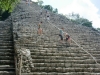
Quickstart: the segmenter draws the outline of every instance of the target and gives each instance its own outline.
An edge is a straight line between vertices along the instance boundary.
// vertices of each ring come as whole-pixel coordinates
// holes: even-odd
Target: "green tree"
[[[53,7],[50,5],[44,5],[43,8],[48,10],[52,12],[53,11]]]
[[[100,28],[97,28],[98,31],[100,31]]]
[[[57,8],[53,10],[53,13],[58,13],[58,9]]]
[[[36,1],[38,2],[38,6],[39,4],[42,8],[43,5],[41,4],[45,3],[41,0]]]
[[[42,6],[42,8],[46,9],[54,13],[58,13],[58,9],[57,8],[55,9],[50,5],[46,5]]]
[[[79,16],[81,15],[77,14],[76,14],[72,12],[72,13],[67,16],[68,17],[75,23],[85,26],[90,27],[92,27],[92,21],[90,21],[87,19]]]
[[[37,4],[41,7],[50,11],[54,13],[58,13],[58,9],[57,8],[55,9],[50,5],[43,5],[44,2],[41,0],[37,0]]]
[[[75,20],[77,23],[83,25],[83,26],[92,27],[92,21],[87,20],[89,19],[83,18],[79,18]]]
[[[9,10],[7,11],[12,12],[13,9],[20,0],[0,0],[0,8],[2,11],[3,12]]]
[[[8,13],[8,16],[13,10],[16,5],[20,0],[0,0],[0,15],[2,19],[4,14],[5,17]],[[5,16],[5,14],[6,14],[6,15]]]
[[[92,27],[92,22],[84,22],[82,25],[84,26],[91,27]]]

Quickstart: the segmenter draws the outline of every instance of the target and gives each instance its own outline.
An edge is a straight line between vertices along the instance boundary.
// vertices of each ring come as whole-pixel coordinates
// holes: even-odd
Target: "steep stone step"
[[[0,75],[15,75],[15,72],[13,71],[0,71]]]
[[[5,37],[11,37],[12,36],[11,33],[7,33],[5,34],[0,34],[0,38]]]
[[[100,59],[100,57],[99,56],[95,56],[95,57],[97,60]]]
[[[91,57],[84,56],[80,57],[70,57],[72,56],[67,57],[57,56],[40,56],[32,55],[31,57],[34,59],[57,59],[57,60],[61,59],[70,60],[68,59],[72,60],[70,59],[79,60],[89,59],[90,58],[91,60]]]
[[[14,60],[0,60],[0,65],[14,65]]]
[[[0,28],[0,32],[1,30],[0,34],[5,33],[12,32],[10,31],[11,29],[3,27],[4,28]]]
[[[49,59],[44,60],[46,59],[33,59],[33,61],[32,59],[33,63],[71,63],[84,64],[82,63],[86,64],[84,63],[91,64],[96,64],[94,60],[92,59],[80,60],[73,60],[75,59],[71,60],[72,59],[68,60],[62,60],[64,59],[61,60]]]
[[[13,53],[15,51],[12,49],[0,49],[0,52],[9,52]]]
[[[100,54],[92,54],[94,57],[97,56],[99,57]]]
[[[100,71],[100,69],[98,68],[69,68],[57,67],[59,68],[53,67],[37,67],[33,68],[33,71],[38,72],[55,72],[60,73],[73,72],[90,72],[99,73]]]
[[[51,48],[43,48],[41,47],[37,49],[34,48],[34,51],[32,48],[31,52],[34,53],[61,53],[59,54],[64,53],[64,54],[67,53],[72,53],[77,54],[78,52],[79,56],[81,54],[88,54],[82,50],[78,50],[74,49],[76,50],[64,49]]]
[[[11,39],[12,35],[10,34],[2,34],[4,35],[0,35],[0,40],[5,39]]]
[[[98,67],[98,65],[96,64],[83,64],[71,63],[34,63],[34,66],[37,67],[67,67],[65,68],[69,67],[80,68],[91,68],[89,67],[94,68]]]
[[[1,42],[4,43],[13,43],[13,41],[9,40],[10,41],[6,41],[0,40],[0,44]]]
[[[2,29],[0,28],[1,31],[0,34],[5,33],[7,33],[12,32],[8,29]]]
[[[10,52],[0,52],[0,56],[13,56],[14,55],[13,51],[12,53]]]
[[[9,35],[0,36],[0,40],[4,39],[3,40],[5,39],[6,40],[10,39],[8,40],[12,40],[12,38],[11,34]]]
[[[9,67],[10,68],[7,67],[3,67],[5,68],[0,68],[0,71],[15,71],[15,68]]]
[[[3,57],[0,57],[0,60],[14,60],[14,57],[5,56],[1,56]]]
[[[0,46],[0,49],[8,49],[6,48],[10,49],[14,49],[13,48],[12,46]]]
[[[93,53],[91,52],[96,53],[100,53],[100,49],[95,50],[93,49],[89,50],[86,51]],[[99,47],[98,46],[98,48],[99,48]]]
[[[6,43],[2,42],[1,44],[0,42],[0,46],[6,46],[4,45],[9,46],[10,46],[14,43],[8,42]]]
[[[14,66],[10,65],[1,65],[0,68],[14,68]]]
[[[0,38],[3,37],[11,37],[12,36],[11,33],[6,33],[4,34],[0,34]]]
[[[61,48],[41,48],[43,47],[36,49],[35,48],[33,49],[30,48],[30,51],[33,52],[38,52],[51,53],[61,53],[59,52],[65,53],[70,52],[71,53],[75,52],[73,53],[87,53],[80,49],[75,49],[71,50],[73,49]]]
[[[84,72],[68,72],[64,73],[52,72],[48,73],[50,72],[34,72],[30,73],[22,73],[22,75],[99,75],[100,73],[96,73]]]
[[[37,52],[33,53],[33,52],[30,54],[35,55],[48,56],[67,56],[65,57],[69,56],[73,56],[71,57],[78,56],[76,57],[80,56],[78,57],[83,56],[90,56],[88,54],[84,53],[80,54],[74,53],[49,53]]]

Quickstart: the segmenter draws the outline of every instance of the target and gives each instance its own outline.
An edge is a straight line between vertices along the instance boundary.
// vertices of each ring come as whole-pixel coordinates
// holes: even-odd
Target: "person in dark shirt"
[[[60,40],[62,44],[63,41],[63,32],[64,28],[61,28],[59,32]]]

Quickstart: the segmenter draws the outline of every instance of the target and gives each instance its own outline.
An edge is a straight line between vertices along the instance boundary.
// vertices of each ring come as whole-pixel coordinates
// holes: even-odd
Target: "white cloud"
[[[83,17],[89,19],[91,22],[92,20],[93,26],[93,27],[98,28],[96,27],[100,27],[100,15],[98,15],[98,8],[95,7],[93,3],[92,4],[90,0],[73,0],[71,4],[67,5],[67,6],[60,9],[59,8],[59,12],[64,14],[68,14],[73,12],[78,13]]]

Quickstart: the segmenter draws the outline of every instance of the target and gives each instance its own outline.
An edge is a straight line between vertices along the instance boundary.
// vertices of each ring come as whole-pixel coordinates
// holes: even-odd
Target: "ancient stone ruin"
[[[43,9],[43,13],[41,17],[40,13],[41,7],[38,6],[37,3],[33,2],[30,5],[26,4],[25,0],[21,0],[21,1],[16,7],[7,20],[3,21],[0,21],[0,47],[0,75],[100,75],[100,32],[97,31],[90,27],[86,27],[84,26],[78,25],[72,22],[65,17],[61,15],[52,13],[53,12],[48,11],[50,15],[50,19],[48,20],[47,20],[45,15],[46,15],[45,11],[47,10]],[[60,40],[58,33],[59,35],[59,28],[60,30],[62,26],[64,28],[64,32],[67,32],[71,37],[71,41],[70,45],[68,45],[65,40],[62,44],[59,40]],[[39,35],[37,34],[38,26],[38,24],[42,21],[43,23],[42,22],[41,27],[43,30],[43,34]]]

